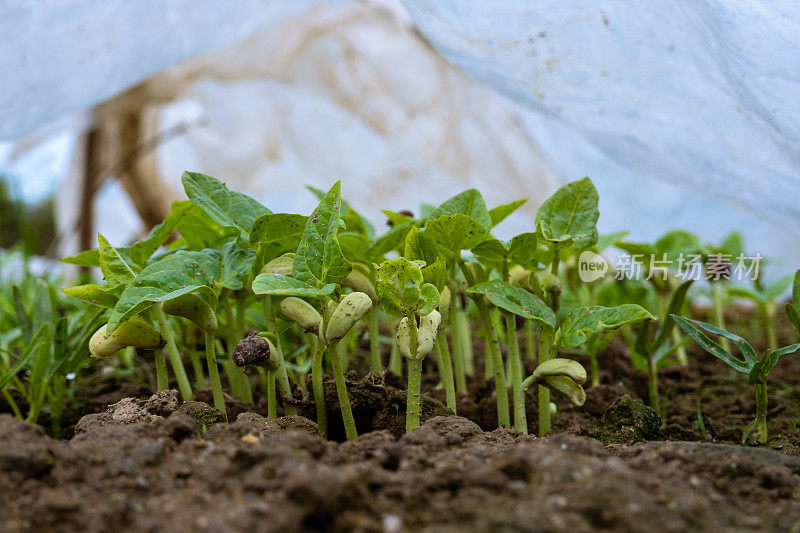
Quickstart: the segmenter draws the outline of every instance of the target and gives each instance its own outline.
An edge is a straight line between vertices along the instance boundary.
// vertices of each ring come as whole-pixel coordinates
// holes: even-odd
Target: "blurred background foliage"
[[[55,231],[54,199],[52,196],[35,203],[27,203],[19,194],[15,194],[12,183],[5,175],[0,174],[0,248],[19,250],[26,255],[53,256],[54,252],[51,246],[55,237]]]

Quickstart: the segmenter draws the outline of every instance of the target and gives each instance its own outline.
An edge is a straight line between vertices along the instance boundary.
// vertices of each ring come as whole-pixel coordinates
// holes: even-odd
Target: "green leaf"
[[[682,347],[686,345],[691,339],[687,336],[682,336],[680,340],[672,344],[666,343],[659,347],[651,356],[652,361],[656,369],[660,369],[672,365],[680,363],[677,359],[669,359],[668,356],[673,354]]]
[[[447,282],[448,278],[447,264],[442,258],[438,258],[431,264],[427,265],[421,269],[422,271],[424,281],[435,286],[439,292],[443,289]]]
[[[342,197],[341,210],[341,218],[345,224],[345,229],[349,232],[357,233],[370,238],[374,238],[374,228],[370,222],[362,216]],[[325,191],[308,185],[305,187],[314,194],[318,200],[322,200],[325,196]]]
[[[599,235],[598,240],[594,247],[594,251],[597,253],[601,253],[618,241],[629,235],[630,231],[620,231],[614,233]]]
[[[118,301],[118,297],[110,287],[106,286],[100,286],[93,284],[88,284],[79,286],[63,288],[61,292],[79,300],[102,307],[113,309]]]
[[[363,234],[350,232],[340,232],[337,236],[342,252],[348,260],[357,262],[372,263],[372,258],[369,252],[371,242],[369,238]]]
[[[454,196],[447,200],[431,212],[427,218],[432,221],[443,215],[464,215],[471,218],[488,231],[492,228],[492,221],[491,216],[486,207],[484,199],[477,189],[469,189]],[[471,246],[463,249],[469,249]]]
[[[354,210],[350,209],[348,212],[341,215],[341,219],[347,232],[356,233],[372,239],[374,236],[374,228],[371,223]]]
[[[128,255],[134,264],[142,268],[146,265],[151,256],[155,253],[158,248],[163,245],[177,227],[181,219],[194,207],[190,201],[176,201],[172,203],[170,214],[159,224],[152,228],[147,237],[131,245],[128,251]]]
[[[787,291],[792,284],[792,275],[787,275],[782,277],[772,284],[762,290],[736,285],[731,286],[727,288],[729,295],[742,298],[748,299],[760,305],[765,305],[773,301]]]
[[[742,433],[741,442],[742,446],[746,443],[747,439],[752,432],[756,429],[757,423],[757,418],[754,418],[751,422],[747,424]]]
[[[486,238],[488,230],[472,217],[462,214],[449,215],[445,214],[428,222],[424,233],[445,252],[458,256],[461,250],[469,250],[474,248]]]
[[[800,269],[795,273],[795,274],[792,286],[792,297],[795,308],[800,312]]]
[[[599,215],[598,202],[599,196],[591,180],[587,177],[581,180],[569,183],[563,186],[542,204],[535,219],[535,225],[539,234],[546,240],[554,244],[578,250],[592,246],[598,241],[598,234],[596,226]]]
[[[81,252],[74,256],[65,257],[60,259],[61,262],[74,265],[88,267],[93,267],[100,268],[100,252],[96,249],[91,250],[86,250]]]
[[[785,306],[785,311],[788,318],[795,328],[800,334],[800,313],[795,306],[791,303],[787,303]]]
[[[255,252],[248,248],[242,248],[234,241],[230,241],[223,247],[221,261],[221,276],[219,280],[219,285],[231,290],[239,290],[243,288],[253,266],[255,259]]]
[[[646,321],[641,323],[637,329],[634,350],[631,350],[641,355],[642,360],[645,364],[645,369],[647,362],[645,358],[650,356],[652,352],[650,346],[648,346],[651,336],[652,322]]]
[[[727,291],[730,296],[747,299],[759,304],[765,304],[766,302],[763,293],[754,290],[746,287],[734,285],[734,286],[727,287]]]
[[[351,265],[342,252],[337,237],[339,226],[341,203],[341,182],[337,181],[323,198],[308,219],[304,228],[301,240],[298,246],[294,260],[294,277],[299,280],[320,287],[330,283],[337,283],[344,279],[351,272]]]
[[[309,297],[322,296],[326,296],[332,293],[335,289],[335,284],[328,284],[321,287],[317,287],[296,279],[292,277],[269,273],[265,273],[257,275],[252,284],[252,289],[255,294],[260,295]]]
[[[598,306],[584,307],[577,309],[568,315],[561,327],[561,343],[563,347],[569,349],[577,347],[588,340],[590,336],[605,331],[617,329],[654,318],[648,311],[636,304],[626,304],[616,307],[606,307]]]
[[[420,295],[417,312],[421,316],[431,313],[435,307],[439,304],[439,291],[436,286],[431,283],[424,283],[420,289]]]
[[[531,320],[540,328],[550,331],[555,330],[556,318],[552,310],[537,296],[519,287],[513,286],[507,283],[495,280],[479,283],[469,288],[467,292],[471,294],[484,294],[492,304],[509,312]]]
[[[402,251],[406,237],[411,228],[417,223],[413,221],[409,221],[402,224],[396,225],[391,228],[386,232],[379,236],[369,247],[369,255],[373,258],[379,258],[391,251]]]
[[[409,230],[405,238],[405,247],[403,256],[410,260],[419,260],[423,261],[427,264],[433,264],[439,257],[436,242],[426,232],[422,232],[418,227],[412,226]]]
[[[674,323],[671,317],[678,314],[683,306],[688,291],[695,280],[686,280],[673,289],[665,314],[661,319],[661,325],[651,348],[656,353],[667,341],[671,335]]]
[[[180,251],[144,268],[124,290],[110,317],[107,330],[110,335],[119,323],[145,311],[158,302],[166,301],[191,292],[195,293],[206,301],[212,308],[216,308],[216,289],[218,281],[222,278],[221,252],[211,249],[200,251]]]
[[[253,223],[249,238],[250,245],[255,248],[264,244],[276,242],[284,243],[286,247],[293,250],[297,248],[302,234],[307,221],[308,217],[299,214],[281,213],[268,213],[257,218]]]
[[[701,328],[711,333],[720,334],[731,340],[736,339],[737,345],[741,342],[748,346],[750,353],[754,354],[752,347],[739,337],[723,331],[709,324],[699,321],[672,314],[671,317],[684,332],[702,348],[706,351],[724,362],[737,371],[748,374],[753,366],[746,361],[741,361],[725,350],[702,331]]]
[[[316,196],[318,201],[322,201],[330,192],[330,191],[327,192],[322,189],[317,188],[310,185],[306,185],[306,189]],[[341,198],[341,204],[340,208],[342,214],[348,212],[353,209],[350,204],[343,198]]]
[[[114,247],[100,234],[98,234],[100,267],[103,277],[110,286],[128,285],[136,276],[136,272],[129,266]]]
[[[514,236],[509,242],[509,259],[512,264],[518,264],[524,266],[528,265],[535,260],[534,256],[537,250],[538,242],[538,236],[532,232],[527,232]]]
[[[568,377],[564,376],[547,376],[544,381],[544,385],[563,394],[576,406],[581,406],[585,403],[586,397],[584,389],[577,383]]]
[[[420,219],[427,219],[436,208],[437,206],[424,202],[420,202],[419,207]]]
[[[36,278],[34,288],[34,298],[31,304],[32,312],[32,328],[35,332],[43,323],[50,323],[53,327],[55,324],[56,309],[58,305],[57,298],[50,286],[44,279]]]
[[[535,233],[521,233],[510,240],[506,242],[490,237],[479,244],[470,251],[482,262],[499,269],[506,260],[509,262],[509,266],[517,265],[528,266],[535,261],[535,255],[537,251],[537,246],[538,238]]]
[[[34,334],[33,324],[26,310],[26,306],[23,300],[22,293],[19,286],[13,284],[12,289],[14,300],[13,304],[17,322],[19,325],[22,335],[23,340],[27,343],[31,342],[31,340]]]
[[[506,204],[497,206],[489,210],[490,219],[492,228],[496,226],[529,200],[527,199],[519,199]]]
[[[448,279],[447,264],[438,254],[436,243],[424,232],[420,231],[416,226],[412,226],[406,237],[404,257],[410,260],[414,260],[423,261],[426,266],[422,267],[423,280],[436,286],[437,292],[442,290]]]
[[[510,254],[509,248],[509,244],[495,238],[488,238],[470,250],[480,261],[486,264],[494,266],[499,266],[507,259]]]
[[[616,280],[610,283],[605,283],[598,286],[596,292],[597,302],[604,306],[611,307],[627,303],[637,303],[652,313],[658,308],[656,291],[653,286],[649,282],[642,280]]]
[[[764,296],[767,301],[772,301],[779,297],[784,293],[792,286],[793,276],[789,274],[782,277],[772,284],[765,288],[764,292]]]
[[[185,246],[193,250],[199,250],[207,248],[217,248],[220,243],[225,242],[238,235],[239,230],[232,227],[224,227],[216,222],[200,207],[193,205],[175,225],[182,238],[170,244],[170,248],[177,246]]]
[[[800,343],[798,343],[775,350],[768,350],[756,366],[751,372],[750,381],[755,382],[764,382],[782,357],[786,355],[790,355],[800,351]],[[758,376],[753,376],[753,372],[758,372]]]
[[[619,240],[614,242],[614,246],[626,252],[635,260],[639,262],[644,262],[648,261],[650,257],[656,255],[656,250],[652,245],[645,243],[639,243]]]
[[[52,359],[53,351],[53,332],[51,323],[46,323],[41,326],[44,327],[44,334],[42,340],[39,344],[39,349],[34,359],[34,362],[28,378],[28,396],[31,404],[28,416],[25,420],[35,423],[38,418],[38,409],[43,401],[46,390],[46,374],[48,365]]]
[[[52,329],[50,323],[44,323],[38,329],[26,346],[22,354],[14,365],[0,376],[0,390],[7,386],[9,382],[23,370],[31,365],[29,364],[39,352],[40,346],[44,344],[49,345],[49,340],[52,333]]]
[[[182,178],[184,189],[189,199],[207,213],[213,221],[223,227],[232,227],[238,229],[241,236],[245,237],[249,235],[254,220],[260,216],[271,212],[250,196],[229,190],[223,183],[212,177],[200,173],[184,172]]]
[[[734,231],[723,237],[723,238],[719,245],[710,245],[705,247],[707,254],[729,254],[735,259],[740,255],[745,253],[744,239],[740,233]]]
[[[670,230],[658,239],[654,244],[655,251],[659,260],[661,260],[665,254],[668,261],[677,261],[681,254],[688,255],[701,254],[701,246],[698,236],[690,232],[683,230]]]
[[[439,294],[437,288],[429,283],[424,283],[421,267],[424,263],[420,261],[411,262],[401,256],[399,259],[387,260],[376,266],[377,278],[375,288],[383,308],[390,316],[399,317],[412,316],[416,313],[425,314],[438,304]]]

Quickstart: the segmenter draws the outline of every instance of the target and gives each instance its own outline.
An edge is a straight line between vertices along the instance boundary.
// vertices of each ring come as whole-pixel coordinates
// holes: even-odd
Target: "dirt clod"
[[[176,412],[185,414],[192,418],[200,431],[204,431],[211,426],[226,421],[226,415],[220,411],[203,402],[191,401],[183,403]]]
[[[269,340],[260,336],[255,332],[251,332],[237,344],[231,356],[234,363],[239,367],[245,368],[252,365],[267,368],[276,364],[271,358],[271,350]]]
[[[585,430],[586,435],[598,439],[605,444],[619,444],[628,445],[656,438],[661,424],[661,419],[657,413],[637,400],[626,394],[619,398],[609,406],[598,422],[589,425]]]
[[[152,414],[164,417],[168,416],[178,409],[180,402],[179,394],[177,390],[168,390],[164,391],[159,391],[148,399],[143,406],[145,410]]]
[[[125,398],[109,406],[108,410],[101,413],[86,415],[79,420],[75,427],[75,435],[79,434],[94,431],[110,425],[118,425],[122,426],[127,425],[141,423],[153,422],[163,418],[160,416],[152,413],[147,410],[145,406],[146,402],[136,398]]]

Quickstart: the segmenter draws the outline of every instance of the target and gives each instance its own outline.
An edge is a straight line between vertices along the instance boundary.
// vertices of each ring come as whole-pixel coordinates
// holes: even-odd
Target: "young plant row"
[[[496,226],[525,202],[519,201],[489,209],[478,191],[470,188],[437,206],[424,206],[419,217],[385,210],[392,227],[381,235],[342,198],[339,181],[328,191],[315,191],[320,202],[310,215],[272,212],[251,197],[230,190],[211,176],[185,172],[182,181],[189,200],[175,202],[168,217],[140,241],[120,249],[99,235],[99,247],[63,261],[101,269],[105,283],[64,288],[65,293],[99,308],[108,321],[92,335],[88,349],[99,359],[132,347],[154,361],[158,390],[169,388],[171,374],[184,400],[192,399],[199,389],[211,388],[215,407],[225,412],[222,376],[232,394],[251,401],[254,385],[267,395],[270,416],[277,416],[279,404],[287,414],[296,414],[297,394],[313,396],[319,428],[328,433],[322,375],[332,372],[347,439],[357,436],[344,371],[357,359],[360,340],[368,341],[370,370],[380,375],[387,367],[407,376],[406,430],[419,426],[421,413],[421,378],[424,366],[436,367],[449,409],[457,413],[456,395],[466,392],[468,380],[483,377],[494,382],[498,424],[527,433],[526,388],[538,390],[538,426],[541,436],[548,432],[556,409],[549,396],[555,390],[577,405],[584,404],[586,372],[580,364],[559,354],[583,352],[590,356],[593,384],[599,381],[599,356],[619,329],[630,346],[634,362],[648,372],[653,408],[658,408],[657,370],[669,361],[685,364],[685,342],[673,325],[685,326],[675,315],[685,312],[690,281],[681,281],[674,274],[644,283],[601,280],[585,284],[579,280],[577,255],[586,250],[600,252],[613,243],[625,250],[624,234],[599,237],[596,226],[599,215],[597,190],[588,178],[564,185],[540,207],[530,230],[504,242],[491,234]],[[675,231],[650,248],[669,247],[671,253],[693,246],[693,239]],[[472,352],[472,341],[478,330],[487,348],[482,362]],[[386,343],[390,345],[389,360],[384,359]]]

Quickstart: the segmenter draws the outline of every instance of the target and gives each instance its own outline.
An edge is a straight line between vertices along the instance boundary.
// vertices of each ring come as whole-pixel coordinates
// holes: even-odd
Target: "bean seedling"
[[[479,191],[470,188],[435,206],[420,206],[418,219],[408,212],[384,211],[393,226],[381,235],[341,197],[341,182],[326,191],[314,190],[319,202],[310,215],[274,213],[248,196],[230,190],[211,176],[186,172],[181,179],[189,200],[173,203],[170,214],[143,239],[126,247],[114,247],[101,235],[97,247],[64,261],[100,269],[106,283],[63,288],[65,294],[94,306],[73,328],[73,350],[89,346],[91,333],[106,324],[91,343],[91,351],[112,366],[149,376],[155,371],[155,389],[164,390],[174,383],[185,401],[196,395],[191,385],[209,382],[216,409],[225,412],[222,378],[232,395],[251,402],[254,384],[263,383],[270,418],[313,408],[322,434],[340,434],[329,423],[322,378],[327,369],[332,374],[346,438],[355,440],[357,432],[345,371],[370,369],[374,377],[385,376],[385,367],[403,375],[402,360],[406,360],[406,433],[419,427],[423,413],[423,370],[432,353],[446,405],[455,414],[462,399],[484,378],[493,381],[498,425],[527,433],[526,388],[537,386],[539,435],[548,433],[555,413],[550,391],[562,392],[575,406],[584,404],[586,373],[580,363],[563,357],[580,349],[589,356],[592,384],[599,384],[599,358],[618,331],[628,342],[635,367],[647,372],[651,406],[659,410],[657,371],[674,360],[684,362],[681,350],[690,337],[680,338],[672,317],[685,313],[690,280],[681,282],[671,271],[660,277],[652,268],[649,282],[580,281],[578,255],[587,249],[598,253],[615,242],[622,249],[667,260],[701,250],[696,235],[675,229],[651,244],[622,242],[625,232],[598,236],[598,192],[588,177],[562,186],[538,209],[533,230],[502,241],[493,235],[496,225],[522,205],[522,200],[488,209]],[[25,348],[15,366],[2,359],[1,381],[29,393],[30,419],[35,419],[53,390],[64,385],[52,359],[62,355],[61,348],[47,349],[65,333],[55,320],[37,320],[24,328]],[[758,361],[735,359],[757,385],[758,406],[762,404],[768,370],[794,347],[774,349],[775,334],[769,334],[771,347]],[[800,272],[794,278],[794,300],[785,307],[788,318],[800,330]],[[788,282],[784,280],[757,294],[773,317],[777,297]],[[472,349],[474,335],[480,335],[486,347],[484,361]],[[129,347],[133,345],[148,364],[136,369]],[[383,361],[382,343],[396,354]],[[198,355],[205,348],[208,378]],[[86,361],[75,356],[71,369]],[[729,287],[727,294],[747,294]],[[755,424],[761,429],[761,406]]]
[[[748,424],[743,433],[742,443],[753,430],[757,430],[760,443],[767,443],[767,407],[768,403],[767,388],[767,380],[771,372],[783,356],[793,354],[800,350],[800,343],[795,344],[774,350],[768,348],[759,358],[751,345],[741,337],[704,322],[679,316],[673,314],[671,317],[690,338],[708,353],[721,360],[735,370],[747,375],[748,381],[755,386],[756,394],[756,418]],[[727,339],[737,347],[744,359],[740,359],[725,349],[703,332],[714,334]]]

